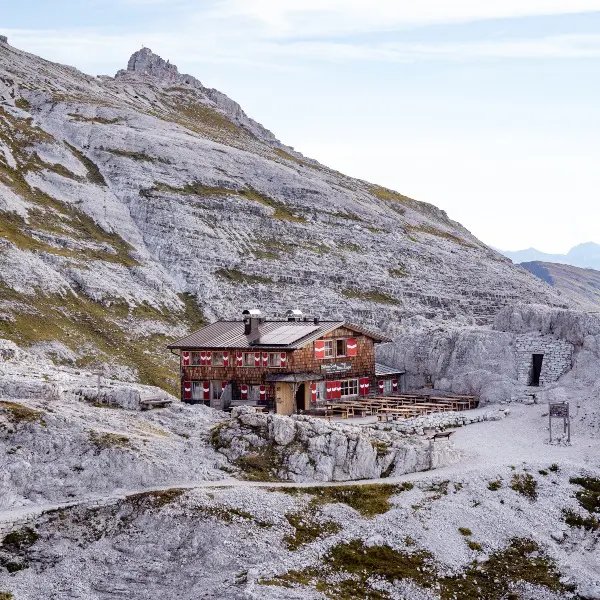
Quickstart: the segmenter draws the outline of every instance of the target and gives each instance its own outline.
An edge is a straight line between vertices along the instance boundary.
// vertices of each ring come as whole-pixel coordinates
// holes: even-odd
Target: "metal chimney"
[[[302,321],[303,317],[303,312],[298,309],[291,309],[293,310],[288,310],[286,313],[287,320],[293,322],[298,321]]]
[[[258,329],[259,324],[263,321],[261,311],[257,309],[247,309],[243,311],[244,333],[246,335],[250,335],[256,333]]]

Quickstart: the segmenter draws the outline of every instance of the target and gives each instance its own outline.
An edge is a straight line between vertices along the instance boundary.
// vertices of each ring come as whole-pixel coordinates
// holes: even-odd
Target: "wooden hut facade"
[[[298,311],[289,311],[285,320],[266,320],[258,310],[245,310],[240,321],[217,321],[171,344],[169,348],[180,356],[181,400],[187,403],[201,403],[221,409],[243,404],[263,406],[280,414],[290,414],[317,408],[329,400],[358,398],[374,392],[383,394],[402,390],[402,371],[375,363],[375,343],[391,341],[381,334],[344,321],[327,321],[305,317]]]

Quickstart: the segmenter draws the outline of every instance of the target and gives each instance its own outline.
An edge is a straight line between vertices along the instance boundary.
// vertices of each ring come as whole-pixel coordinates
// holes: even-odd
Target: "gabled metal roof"
[[[393,367],[375,362],[375,376],[383,376],[404,374],[405,372],[404,370]]]
[[[295,350],[311,342],[340,327],[344,327],[372,338],[377,342],[386,342],[392,340],[380,334],[343,321],[319,321],[318,326],[313,325],[312,321],[280,321],[264,321],[258,325],[258,330],[249,335],[244,334],[245,329],[243,321],[218,321],[206,326],[187,336],[172,343],[167,348],[172,349],[215,348],[281,350]],[[283,327],[291,327],[304,328],[302,337],[291,336],[289,342],[276,344],[272,343],[261,344],[259,340]],[[313,328],[309,332],[308,328]],[[288,333],[294,331],[290,329]]]

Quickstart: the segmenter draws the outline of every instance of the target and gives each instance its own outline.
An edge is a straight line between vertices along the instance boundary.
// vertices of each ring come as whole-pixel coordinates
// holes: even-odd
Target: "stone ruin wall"
[[[535,336],[526,334],[517,336],[515,342],[515,348],[518,382],[526,386],[530,384],[532,372],[532,354],[543,354],[543,360],[539,383],[542,387],[548,384],[556,382],[559,378],[571,369],[572,365],[574,346],[570,343],[560,339],[556,339],[549,336]]]

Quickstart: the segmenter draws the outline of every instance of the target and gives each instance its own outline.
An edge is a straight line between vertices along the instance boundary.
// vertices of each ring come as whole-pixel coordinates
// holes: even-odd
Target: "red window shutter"
[[[261,402],[265,402],[266,400],[266,386],[262,385],[259,388],[259,398]]]
[[[210,383],[208,382],[203,382],[203,399],[206,400],[210,400]]]
[[[392,388],[393,392],[397,392],[398,390],[398,381],[399,380],[396,379],[392,380]]]
[[[207,366],[211,366],[212,364],[212,352],[206,352],[206,364]]]
[[[281,355],[281,367],[286,367],[287,365],[287,354],[284,352],[282,352]]]
[[[229,365],[229,353],[228,351],[224,351],[223,354],[223,365],[224,367],[228,367]]]
[[[268,352],[263,352],[262,355],[262,366],[264,367],[268,367],[269,361],[269,356]]]
[[[347,355],[348,357],[352,357],[357,356],[357,339],[355,338],[348,338],[347,341]]]
[[[182,366],[189,366],[190,364],[190,355],[189,351],[183,351],[181,355]]]
[[[368,388],[366,391],[365,386],[365,378],[360,378],[359,381],[359,392],[361,396],[367,395],[368,393]]]
[[[312,383],[311,386],[311,399],[312,403],[316,403],[317,399],[317,385],[316,383]]]
[[[324,340],[318,340],[314,342],[315,358],[318,359],[324,359],[325,348],[324,344]]]
[[[192,395],[191,386],[191,381],[184,381],[184,400],[191,400]]]
[[[242,367],[243,365],[243,353],[241,352],[236,352],[236,366],[238,367]]]
[[[241,387],[241,399],[243,400],[247,400],[248,398],[248,385],[246,384],[242,384]]]
[[[378,386],[380,394],[383,394],[384,392],[384,382],[383,380],[379,380]]]
[[[259,352],[255,352],[254,361],[254,366],[256,367],[260,367],[261,363],[261,353]]]

